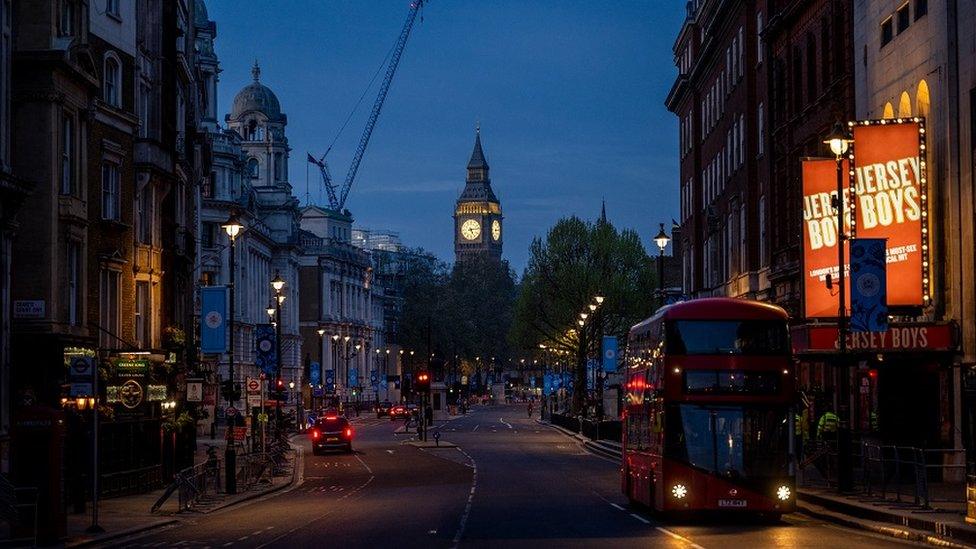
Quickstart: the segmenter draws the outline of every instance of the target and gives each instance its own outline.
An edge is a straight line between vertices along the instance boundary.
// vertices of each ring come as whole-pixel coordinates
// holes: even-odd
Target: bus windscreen
[[[785,355],[790,353],[790,347],[787,326],[784,321],[762,320],[680,320],[667,323],[666,330],[666,346],[668,354],[679,355],[726,355],[730,354],[760,356]]]

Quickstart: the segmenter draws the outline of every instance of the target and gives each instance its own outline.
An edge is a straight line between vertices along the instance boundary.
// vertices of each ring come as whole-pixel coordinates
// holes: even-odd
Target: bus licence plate
[[[719,507],[723,507],[742,508],[747,507],[747,500],[741,499],[721,499],[717,501]]]

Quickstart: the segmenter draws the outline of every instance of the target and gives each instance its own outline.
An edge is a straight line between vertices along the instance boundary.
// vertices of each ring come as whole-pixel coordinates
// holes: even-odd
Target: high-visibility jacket
[[[818,422],[817,431],[817,437],[822,438],[824,434],[836,434],[839,424],[839,418],[835,413],[828,411],[821,416]]]
[[[809,439],[809,423],[807,420],[808,415],[806,411],[801,414],[795,414],[795,435],[800,437],[804,441]]]

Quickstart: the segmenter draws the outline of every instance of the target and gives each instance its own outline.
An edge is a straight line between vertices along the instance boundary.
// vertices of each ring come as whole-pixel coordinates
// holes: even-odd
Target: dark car
[[[392,403],[388,401],[384,401],[376,406],[376,417],[379,418],[383,416],[391,416],[391,410],[393,407]]]
[[[402,419],[408,417],[408,412],[406,407],[402,404],[398,404],[391,407],[389,414],[391,420]]]
[[[353,430],[348,420],[344,417],[333,415],[328,415],[318,420],[309,431],[309,436],[311,440],[313,455],[318,455],[327,450],[340,450],[351,453],[352,449]]]

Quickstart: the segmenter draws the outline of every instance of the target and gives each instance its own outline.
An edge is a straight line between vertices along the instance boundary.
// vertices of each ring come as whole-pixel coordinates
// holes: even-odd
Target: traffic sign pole
[[[261,401],[259,419],[261,430],[261,446],[262,452],[266,452],[266,428],[265,413],[265,390],[266,384],[262,383],[259,383],[260,387],[260,403]]]

